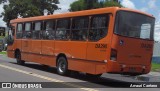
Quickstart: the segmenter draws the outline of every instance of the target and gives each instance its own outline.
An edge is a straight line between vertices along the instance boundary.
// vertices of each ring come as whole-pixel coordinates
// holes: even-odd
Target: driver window
[[[23,24],[21,24],[21,23],[17,25],[17,29],[16,38],[18,39],[22,38],[22,36]],[[14,30],[13,28],[12,30]]]

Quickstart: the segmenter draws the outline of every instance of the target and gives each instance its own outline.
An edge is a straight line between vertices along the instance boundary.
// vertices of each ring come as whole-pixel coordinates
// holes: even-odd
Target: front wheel
[[[21,60],[21,53],[19,52],[17,52],[16,55],[17,64],[22,65],[26,64],[25,63],[25,61]]]
[[[68,64],[66,58],[63,57],[59,57],[57,61],[57,70],[58,74],[62,75],[66,75],[68,70]]]

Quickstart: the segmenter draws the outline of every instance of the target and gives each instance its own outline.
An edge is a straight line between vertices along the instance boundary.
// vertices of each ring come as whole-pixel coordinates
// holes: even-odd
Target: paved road
[[[17,65],[15,60],[13,59],[7,58],[6,56],[2,55],[0,55],[0,82],[57,82],[63,87],[67,87],[67,89],[65,88],[59,88],[45,89],[45,91],[68,91],[113,91],[117,90],[122,91],[133,91],[137,90],[148,91],[154,90],[155,91],[159,91],[159,89],[158,88],[154,88],[150,89],[146,88],[141,89],[139,88],[116,88],[117,86],[117,84],[113,84],[113,83],[118,82],[127,82],[123,85],[129,85],[132,83],[142,82],[147,82],[151,81],[152,82],[156,82],[154,81],[160,82],[160,75],[151,75],[153,74],[144,75],[136,77],[125,76],[116,74],[106,74],[108,73],[103,74],[101,78],[97,79],[88,77],[83,74],[79,74],[71,73],[71,75],[67,76],[61,76],[56,73],[56,69],[55,68],[45,67],[39,64],[31,63],[27,63],[25,66]],[[39,91],[44,91],[44,87],[43,89],[24,89],[24,91],[34,91],[32,90]],[[0,91],[10,91],[8,90],[17,91],[22,91],[19,89],[0,89]],[[122,84],[119,84],[120,87]],[[66,82],[71,82],[69,83]],[[100,87],[98,88],[95,87]]]

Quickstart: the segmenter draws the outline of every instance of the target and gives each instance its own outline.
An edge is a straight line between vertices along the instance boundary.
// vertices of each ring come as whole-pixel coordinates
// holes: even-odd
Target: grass
[[[0,39],[4,38],[4,36],[0,36]]]
[[[0,54],[4,55],[8,54],[4,51],[0,52]]]
[[[152,63],[152,71],[156,71],[160,72],[160,64],[154,63]]]

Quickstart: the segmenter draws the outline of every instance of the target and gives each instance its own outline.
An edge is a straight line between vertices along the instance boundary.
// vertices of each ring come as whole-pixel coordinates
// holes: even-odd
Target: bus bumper
[[[136,65],[124,64],[116,63],[112,63],[109,67],[108,65],[108,70],[106,71],[110,73],[125,74],[129,74],[127,75],[134,74],[146,74],[150,72],[151,66],[152,65]]]

